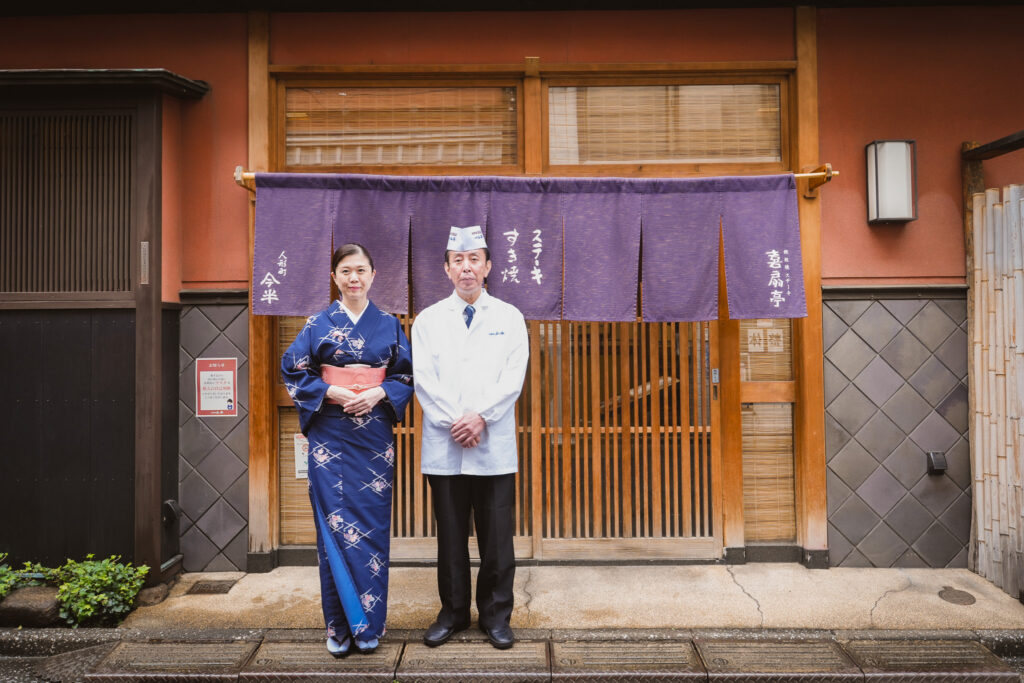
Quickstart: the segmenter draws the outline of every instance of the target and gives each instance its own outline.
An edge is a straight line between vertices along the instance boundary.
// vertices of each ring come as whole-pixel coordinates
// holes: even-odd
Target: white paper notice
[[[300,479],[308,478],[308,440],[302,433],[294,433],[294,442],[295,478]]]

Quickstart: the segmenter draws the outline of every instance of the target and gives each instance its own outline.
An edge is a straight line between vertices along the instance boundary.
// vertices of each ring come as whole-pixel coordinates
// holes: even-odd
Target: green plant
[[[38,564],[26,562],[21,570],[15,570],[6,563],[7,553],[0,553],[0,601],[16,588],[39,585],[48,582],[52,582],[54,578],[53,571]]]
[[[0,601],[13,590],[17,583],[17,574],[5,563],[8,554],[4,553],[0,555]]]
[[[130,612],[149,569],[145,564],[135,568],[131,563],[120,563],[120,556],[114,556],[101,560],[95,560],[93,554],[88,554],[85,561],[79,562],[69,559],[65,564],[52,571],[59,584],[58,599],[61,605],[60,615],[69,624],[76,627],[80,625],[114,625]]]

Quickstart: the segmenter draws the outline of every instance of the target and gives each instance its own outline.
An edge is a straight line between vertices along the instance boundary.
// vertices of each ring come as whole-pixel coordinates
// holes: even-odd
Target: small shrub
[[[41,585],[54,580],[53,570],[49,569],[37,564],[26,562],[21,570],[15,570],[6,563],[7,553],[0,553],[0,601],[15,589],[23,587]]]
[[[69,624],[76,627],[80,625],[115,625],[130,612],[139,591],[149,570],[148,566],[133,567],[130,563],[120,563],[120,556],[114,556],[101,560],[93,560],[94,555],[88,554],[85,561],[79,562],[70,559],[62,566],[52,571],[59,585],[58,598],[61,605],[60,615]]]
[[[0,601],[15,588],[17,582],[17,575],[6,563],[7,554],[0,554]]]

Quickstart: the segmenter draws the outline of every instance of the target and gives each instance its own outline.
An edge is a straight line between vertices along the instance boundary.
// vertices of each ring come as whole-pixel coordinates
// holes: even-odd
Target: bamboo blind
[[[742,381],[793,381],[792,334],[792,325],[789,319],[740,320],[740,369]]]
[[[972,554],[976,571],[1016,598],[1024,591],[1024,488],[1022,484],[1024,433],[1024,294],[1024,193],[1020,184],[973,195],[973,271],[971,281],[971,297],[969,382],[971,387],[972,421],[970,434],[974,516],[972,527]]]
[[[0,292],[123,292],[131,290],[130,245],[131,157],[132,119],[130,114],[91,112],[59,113],[0,113]]]
[[[747,542],[767,542],[792,543],[796,541],[796,530],[793,443],[793,426],[792,403],[755,403],[743,405],[742,414],[742,439],[744,534]]]
[[[749,163],[782,161],[782,124],[780,110],[780,87],[776,84],[742,84],[738,85],[657,85],[548,87],[549,160],[552,165],[620,163],[697,163],[720,162]]]
[[[710,537],[712,533],[710,396],[709,391],[709,323],[646,324],[549,322],[529,322],[533,363],[540,363],[539,383],[530,372],[516,407],[520,456],[517,483],[516,535],[530,538],[538,526],[544,538]],[[419,407],[415,402],[396,431],[396,460],[392,535],[397,539],[429,538],[435,534],[428,486],[419,469]],[[285,395],[279,403],[279,450],[282,544],[310,544],[315,538],[305,480],[295,478],[293,436],[298,430],[297,416]],[[279,350],[282,354],[303,323],[302,318],[279,318]],[[407,332],[411,321],[403,316]]]
[[[287,88],[285,145],[287,166],[515,165],[518,146],[516,87],[352,87],[321,87]]]

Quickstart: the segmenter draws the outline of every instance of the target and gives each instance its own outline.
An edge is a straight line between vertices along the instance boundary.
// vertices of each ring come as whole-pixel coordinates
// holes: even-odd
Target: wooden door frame
[[[460,65],[428,66],[272,67],[269,61],[270,14],[262,10],[249,13],[249,171],[269,171],[274,150],[270,146],[274,104],[272,79],[301,73],[332,77],[368,74],[375,78],[429,74],[468,78],[485,74],[523,77],[525,136],[522,168],[525,176],[544,173],[544,160],[530,140],[542,134],[543,108],[542,77],[586,73],[659,74],[684,72],[755,73],[786,70],[793,94],[787,118],[789,134],[787,152],[793,170],[810,170],[818,165],[817,16],[814,7],[799,6],[794,11],[796,60],[787,61],[704,64],[595,65],[538,65],[538,59],[526,57],[525,64],[483,67]],[[817,193],[801,182],[799,200],[804,277],[808,317],[793,320],[794,381],[760,389],[757,400],[794,402],[794,447],[798,545],[803,563],[811,568],[828,566],[824,436],[824,408],[820,234],[821,214]],[[275,348],[272,318],[249,315],[250,354],[249,571],[267,571],[277,565],[278,531],[278,474],[273,450],[278,446],[274,388]],[[745,561],[743,529],[741,423],[739,411],[744,392],[738,373],[739,324],[723,316],[719,321],[715,365],[721,371],[720,396],[713,409],[720,436],[712,457],[719,476],[715,479],[716,520],[727,561]],[[531,551],[535,557],[542,557],[542,540],[535,530]],[[250,203],[250,263],[252,255],[253,207]],[[539,482],[533,482],[533,495],[540,495]]]
[[[798,195],[804,280],[808,316],[793,320],[793,352],[796,398],[794,409],[794,436],[797,521],[797,543],[801,548],[801,563],[810,568],[828,568],[823,356],[821,268],[821,208],[818,190],[809,191],[805,179]],[[812,170],[820,165],[819,152],[817,16],[815,7],[801,6],[795,9],[797,59],[794,151],[795,169]]]

